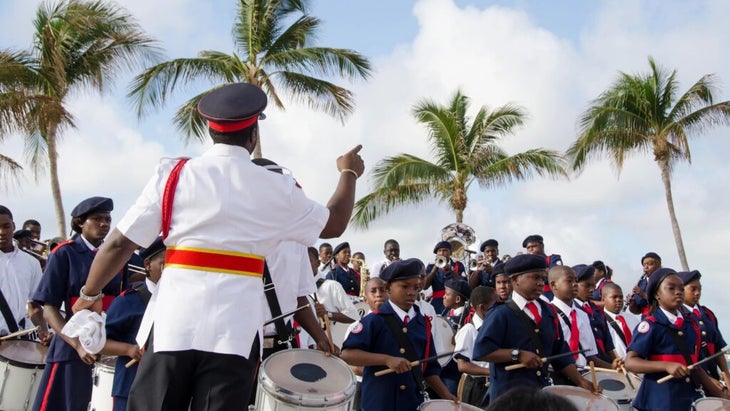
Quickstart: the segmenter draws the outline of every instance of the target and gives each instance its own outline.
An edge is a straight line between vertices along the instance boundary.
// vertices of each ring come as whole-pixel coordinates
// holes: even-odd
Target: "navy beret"
[[[534,242],[543,243],[543,238],[541,235],[535,234],[536,235],[531,235],[527,237],[523,240],[522,247],[525,248],[527,247],[528,243]]]
[[[575,272],[577,282],[585,281],[594,277],[594,272],[595,268],[591,265],[579,264],[572,267]]]
[[[420,260],[415,258],[411,258],[409,259],[396,261],[390,264],[384,269],[380,275],[380,279],[389,283],[398,280],[403,280],[418,277],[420,276],[424,266]]]
[[[607,270],[606,266],[602,261],[598,260],[596,262],[595,260],[592,264],[593,267],[602,271],[607,272]]]
[[[80,202],[71,212],[71,217],[80,217],[87,214],[94,212],[111,212],[113,209],[113,200],[109,198],[96,196],[98,197],[94,197],[88,198]]]
[[[471,288],[468,282],[458,279],[452,279],[447,280],[445,284],[445,288],[449,288],[466,299],[469,299],[471,295]]]
[[[337,254],[345,248],[350,248],[349,242],[343,242],[339,244],[333,249],[333,254],[335,255]]]
[[[504,264],[504,272],[510,277],[530,272],[545,271],[547,267],[546,261],[544,256],[531,254],[521,254],[513,257]]]
[[[653,252],[647,252],[641,259],[641,264],[643,264],[643,261],[647,258],[651,258],[661,263],[661,258],[657,253]]]
[[[32,233],[28,230],[24,229],[19,229],[21,230],[16,230],[13,234],[13,239],[18,240],[24,238],[30,238],[32,237]]]
[[[151,245],[146,248],[141,248],[139,251],[139,257],[143,260],[150,258],[161,252],[166,250],[166,247],[163,241],[162,237],[158,237]]]
[[[685,285],[693,281],[698,280],[701,278],[701,273],[697,270],[693,270],[689,272],[679,272],[677,273],[680,277]]]
[[[452,247],[450,242],[446,241],[439,241],[435,246],[433,250],[433,253],[436,254],[439,249],[444,248],[449,249],[447,250],[452,250]]]
[[[498,263],[494,265],[492,271],[492,277],[495,277],[499,275],[505,275],[504,266],[506,265],[503,263]]]
[[[677,274],[676,271],[670,268],[659,268],[650,274],[648,279],[647,290],[647,298],[650,304],[654,301],[654,295],[659,287],[662,281],[668,276],[673,274]]]
[[[201,99],[197,108],[201,116],[208,120],[208,126],[212,129],[224,133],[242,130],[255,124],[267,104],[267,96],[259,87],[246,83],[235,83],[226,85],[210,92]]]
[[[498,244],[497,240],[493,239],[489,239],[481,243],[480,248],[479,247],[480,252],[484,252],[485,248],[489,246],[490,247],[498,247],[499,244]]]

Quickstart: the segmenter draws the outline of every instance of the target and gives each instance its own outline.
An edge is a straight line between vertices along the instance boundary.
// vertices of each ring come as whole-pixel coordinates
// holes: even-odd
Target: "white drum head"
[[[432,326],[434,330],[434,347],[438,355],[449,353],[454,351],[454,346],[453,341],[454,335],[454,331],[449,321],[443,317],[437,316],[433,318]],[[452,357],[451,356],[447,356],[438,359],[439,364],[443,367],[448,364]]]
[[[634,385],[634,389],[629,385],[624,374],[614,373],[602,371],[596,371],[597,384],[603,388],[603,395],[604,395],[620,404],[630,404],[634,398],[635,394],[639,387],[641,380],[637,379],[633,376],[630,376]],[[590,372],[583,375],[586,379],[591,380]]]
[[[730,401],[724,399],[716,398],[703,398],[695,401],[692,405],[692,411],[730,411]]]
[[[557,385],[555,386],[549,386],[542,388],[544,390],[565,398],[575,405],[579,411],[619,411],[619,407],[617,403],[604,395],[596,394],[582,388],[570,386],[563,386]]]
[[[456,405],[453,401],[447,400],[430,400],[423,403],[419,406],[419,411],[481,411],[482,409],[471,405],[462,403]]]
[[[322,351],[300,349],[291,349],[272,354],[261,365],[258,378],[259,388],[264,390],[273,397],[289,404],[295,404],[303,406],[336,405],[347,401],[354,395],[356,387],[355,375],[348,365],[340,359],[334,356],[326,357]]]
[[[18,340],[3,341],[0,345],[0,358],[7,360],[10,364],[26,368],[36,368],[45,366],[45,360],[48,349],[49,348],[35,341]]]

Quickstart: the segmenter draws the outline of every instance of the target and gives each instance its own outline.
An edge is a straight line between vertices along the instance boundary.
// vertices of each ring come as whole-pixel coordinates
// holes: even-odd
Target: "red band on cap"
[[[220,123],[209,120],[207,125],[213,130],[224,133],[238,131],[249,127],[257,121],[259,116],[256,115],[248,119],[242,121],[229,123]]]

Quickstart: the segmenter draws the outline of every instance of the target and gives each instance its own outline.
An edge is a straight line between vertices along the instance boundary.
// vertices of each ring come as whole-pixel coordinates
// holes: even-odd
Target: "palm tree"
[[[22,166],[10,157],[0,154],[0,188],[4,188],[11,183],[17,178],[19,174],[22,169]],[[3,137],[0,135],[0,139]]]
[[[204,79],[218,87],[223,83],[244,82],[259,86],[265,91],[275,106],[281,109],[285,108],[279,93],[288,92],[295,101],[307,103],[311,108],[321,110],[342,120],[353,111],[353,97],[351,91],[316,76],[326,77],[337,76],[348,78],[369,78],[370,64],[366,58],[352,50],[314,46],[310,45],[320,25],[320,20],[305,13],[307,0],[239,0],[233,34],[235,51],[231,54],[208,50],[199,52],[198,57],[174,59],[152,67],[134,79],[129,95],[134,99],[140,117],[148,108],[161,107],[177,86]],[[208,90],[188,100],[177,110],[174,121],[177,128],[185,135],[188,141],[191,137],[203,140],[207,134],[207,125],[196,109],[198,103]],[[260,138],[253,153],[255,158],[261,157]],[[291,20],[290,26],[283,25]]]
[[[49,2],[41,4],[36,13],[32,48],[26,50],[0,49],[0,135],[20,132],[25,135],[25,148],[36,176],[48,166],[59,234],[63,235],[66,228],[58,171],[58,144],[63,132],[76,127],[75,117],[67,109],[68,96],[89,89],[103,92],[111,80],[123,69],[131,69],[147,62],[159,61],[158,51],[152,39],[145,34],[131,16],[124,9],[101,1],[63,0],[54,4]]]
[[[684,270],[689,270],[672,196],[671,176],[674,165],[679,161],[685,160],[691,162],[688,135],[699,134],[713,126],[730,124],[730,101],[714,103],[713,94],[717,92],[716,79],[712,74],[705,75],[680,96],[675,70],[670,73],[657,66],[654,60],[649,57],[650,73],[631,75],[621,72],[617,80],[593,102],[580,118],[580,135],[567,152],[574,170],[578,171],[584,168],[588,160],[604,155],[609,158],[619,174],[627,156],[635,152],[644,153],[651,152],[660,170],[675,241],[681,264]]]
[[[401,154],[381,160],[372,171],[376,186],[373,191],[357,201],[352,221],[357,226],[365,228],[375,219],[397,207],[419,203],[431,198],[447,203],[454,212],[457,223],[461,223],[468,200],[467,192],[475,179],[481,187],[487,189],[503,185],[515,180],[525,180],[533,174],[555,176],[565,176],[561,155],[553,151],[542,149],[533,149],[510,156],[497,145],[498,140],[514,133],[515,129],[523,124],[526,114],[521,107],[509,104],[490,111],[487,107],[481,107],[471,123],[466,113],[469,106],[469,98],[457,90],[447,107],[428,100],[420,101],[412,111],[417,120],[428,128],[428,135],[435,158],[434,162],[409,154]]]

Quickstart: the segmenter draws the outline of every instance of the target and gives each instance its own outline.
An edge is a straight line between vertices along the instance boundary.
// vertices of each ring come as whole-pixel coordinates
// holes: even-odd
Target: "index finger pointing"
[[[346,154],[356,154],[362,149],[362,145],[360,144],[359,144],[356,146],[351,150]]]

